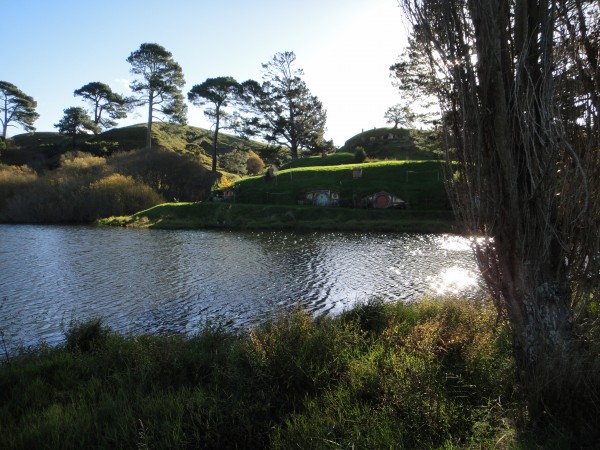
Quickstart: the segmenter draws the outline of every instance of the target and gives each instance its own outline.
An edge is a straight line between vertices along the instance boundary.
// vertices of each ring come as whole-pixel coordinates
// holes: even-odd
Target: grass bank
[[[323,207],[300,205],[276,205],[206,202],[199,203],[170,203],[159,205],[131,216],[113,217],[97,221],[102,225],[123,226],[145,228],[182,229],[215,228],[239,229],[316,230],[365,231],[430,232],[456,232],[457,228],[451,211],[382,210],[333,207]]]
[[[235,199],[233,203],[172,203],[160,205],[130,216],[103,219],[100,224],[155,228],[189,228],[270,229],[301,230],[394,231],[403,232],[457,232],[457,227],[448,200],[443,181],[443,169],[441,161],[386,161],[328,166],[315,166],[313,160],[319,158],[305,158],[311,165],[282,170],[272,177],[261,176],[244,178],[234,184]],[[354,208],[350,207],[364,197],[380,191],[386,191],[396,195],[409,203],[409,208],[405,210],[387,210]],[[340,207],[319,207],[303,204],[306,192],[319,189],[339,191]],[[361,170],[360,178],[354,178],[354,170]]]
[[[109,331],[99,321],[78,325],[67,332],[65,344],[55,348],[42,347],[19,354],[0,366],[0,449],[59,448],[67,449],[94,448],[320,448],[525,448],[517,430],[524,413],[513,376],[514,370],[508,330],[498,320],[490,305],[459,300],[425,300],[417,304],[367,302],[337,317],[314,318],[300,310],[246,333],[233,333],[213,323],[192,336],[147,336],[125,337]]]

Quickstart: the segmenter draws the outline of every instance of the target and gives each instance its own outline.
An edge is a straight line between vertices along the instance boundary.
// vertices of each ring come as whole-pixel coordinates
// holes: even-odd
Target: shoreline
[[[210,229],[255,230],[324,231],[361,231],[439,233],[459,234],[458,225],[451,211],[439,210],[428,211],[359,209],[338,207],[323,207],[294,205],[252,204],[200,202],[196,203],[165,203],[129,216],[109,217],[96,221],[96,225],[157,229]]]

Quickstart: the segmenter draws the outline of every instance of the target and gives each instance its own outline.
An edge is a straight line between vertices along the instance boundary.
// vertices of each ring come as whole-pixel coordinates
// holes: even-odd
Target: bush
[[[161,149],[144,150],[146,149],[117,154],[109,158],[108,164],[118,172],[130,176],[146,184],[168,200],[189,201],[198,201],[206,199],[209,195],[211,188],[218,176],[207,169],[193,156]]]
[[[26,166],[12,166],[0,164],[0,211],[13,196],[27,188],[29,185],[37,180],[37,176],[36,172]]]
[[[388,314],[383,300],[377,299],[371,299],[369,301],[356,305],[350,310],[345,312],[341,315],[341,319],[347,322],[356,324],[362,331],[380,334],[387,326]]]
[[[63,155],[61,167],[38,177],[34,173],[23,168],[0,171],[0,192],[4,189],[9,194],[1,212],[2,219],[9,222],[26,223],[42,223],[91,222],[102,217],[129,214],[142,210],[163,202],[162,197],[145,184],[123,175],[114,173],[114,169],[108,166],[104,158],[87,155],[69,154]],[[3,173],[10,173],[3,182]]]
[[[119,150],[119,142],[105,141],[91,142],[83,142],[80,146],[83,151],[90,153],[97,156],[108,156]]]
[[[136,182],[133,178],[119,174],[112,174],[89,185],[89,195],[86,203],[90,207],[87,216],[89,220],[96,220],[103,217],[127,215],[139,211],[144,210],[163,202],[163,198],[144,183]]]
[[[361,163],[365,161],[367,157],[367,155],[365,150],[362,146],[358,146],[355,148],[354,157],[354,161],[357,163]]]
[[[264,172],[265,168],[265,164],[258,154],[251,150],[248,153],[248,158],[246,164],[247,173],[251,175],[258,175]]]
[[[301,310],[257,327],[247,334],[230,332],[221,327],[208,327],[192,338],[181,336],[119,336],[108,331],[99,320],[76,325],[67,332],[66,346],[16,355],[11,364],[0,365],[0,448],[330,448],[523,448],[516,441],[514,417],[527,412],[510,397],[515,385],[510,366],[510,346],[505,345],[504,332],[496,328],[493,309],[463,300],[408,305],[371,302],[343,318],[327,317],[316,319]],[[366,332],[356,325],[361,322],[379,329],[379,334]]]

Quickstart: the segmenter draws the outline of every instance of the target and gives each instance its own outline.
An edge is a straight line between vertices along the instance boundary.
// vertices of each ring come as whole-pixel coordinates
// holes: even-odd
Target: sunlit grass
[[[378,162],[332,166],[301,167],[279,171],[274,178],[256,177],[246,178],[235,183],[236,201],[240,203],[262,204],[266,203],[295,204],[304,200],[305,193],[312,190],[323,189],[333,190],[339,193],[341,206],[351,206],[365,196],[384,191],[391,193],[408,202],[411,210],[417,211],[428,210],[451,210],[444,185],[444,169],[441,161],[381,161]],[[354,169],[362,169],[361,178],[354,178]]]
[[[133,448],[142,445],[152,448],[487,448],[503,439],[506,448],[515,441],[515,409],[519,409],[507,331],[497,320],[490,306],[461,300],[428,301],[412,305],[368,301],[337,317],[315,319],[302,310],[283,316],[246,333],[235,333],[215,324],[207,326],[194,335],[124,337],[111,332],[96,321],[76,326],[68,332],[65,345],[52,349],[42,347],[16,356],[0,367],[0,448]]]
[[[159,205],[131,216],[113,217],[101,220],[97,223],[108,225],[147,228],[191,229],[202,228],[253,229],[303,230],[379,231],[434,232],[456,232],[452,211],[381,210],[352,208],[334,208],[300,205],[280,205],[203,202],[201,203],[171,203]]]

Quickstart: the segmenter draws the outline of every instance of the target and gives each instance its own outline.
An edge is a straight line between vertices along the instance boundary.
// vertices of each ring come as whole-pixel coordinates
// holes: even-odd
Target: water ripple
[[[339,313],[356,302],[376,297],[386,300],[414,300],[425,294],[447,294],[480,295],[481,290],[469,239],[446,235],[348,233],[231,232],[225,231],[157,231],[76,227],[0,225],[0,325],[11,347],[33,345],[43,340],[53,345],[61,341],[70,322],[102,317],[109,326],[123,333],[195,332],[208,321],[225,323],[244,328],[300,304],[316,314]]]

